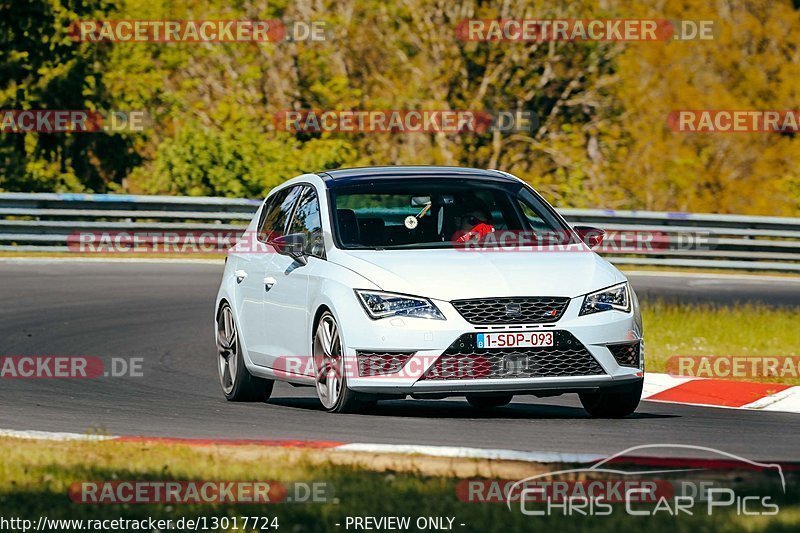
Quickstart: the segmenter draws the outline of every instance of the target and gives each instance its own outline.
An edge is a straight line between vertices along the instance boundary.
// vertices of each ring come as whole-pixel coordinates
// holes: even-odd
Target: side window
[[[306,240],[305,254],[321,258],[325,258],[324,245],[321,226],[320,207],[316,192],[310,187],[305,187],[303,195],[298,204],[293,217],[289,232],[290,234],[299,233],[305,234]]]
[[[258,232],[258,239],[263,242],[267,242],[273,238],[283,234],[286,223],[291,213],[292,208],[302,189],[299,185],[278,192],[271,198],[267,200]]]
[[[257,228],[257,236],[259,241],[266,242],[269,236],[269,232],[265,228],[265,222],[268,216],[271,212],[275,204],[276,197],[282,195],[282,192],[267,199],[262,210]]]

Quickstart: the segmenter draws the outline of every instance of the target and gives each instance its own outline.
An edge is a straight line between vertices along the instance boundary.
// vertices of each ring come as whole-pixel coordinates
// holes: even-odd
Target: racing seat
[[[337,209],[337,215],[339,235],[342,244],[346,246],[351,245],[360,245],[360,233],[358,221],[355,212],[350,209]]]

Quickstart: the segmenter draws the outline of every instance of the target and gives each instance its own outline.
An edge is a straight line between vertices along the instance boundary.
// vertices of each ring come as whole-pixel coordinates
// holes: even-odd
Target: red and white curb
[[[322,449],[340,452],[415,455],[434,457],[476,459],[548,463],[591,463],[607,457],[603,455],[473,448],[468,447],[365,443],[344,443],[333,441],[324,441],[249,439],[212,439],[118,436],[25,430],[0,430],[0,436],[24,439],[59,441],[111,441],[195,445],[199,446],[218,445],[247,445],[292,448]],[[646,401],[674,403],[711,407],[800,413],[800,386],[736,381],[717,379],[678,377],[666,374],[646,373],[642,398]]]
[[[763,383],[717,379],[672,376],[667,374],[646,373],[642,399],[648,401],[664,402],[703,406],[755,410],[800,413],[800,386],[793,386],[776,383]]]
[[[216,445],[223,446],[242,445],[287,448],[320,449],[337,452],[407,455],[454,459],[458,458],[550,464],[578,464],[623,463],[663,467],[732,468],[743,462],[762,468],[778,466],[784,470],[800,471],[800,462],[788,462],[769,464],[756,463],[715,449],[683,444],[661,444],[639,445],[614,454],[561,453],[553,452],[423,445],[401,445],[366,443],[353,443],[347,444],[330,441],[194,439],[186,438],[139,437],[106,436],[72,433],[0,429],[0,438],[5,437],[32,440],[62,441],[95,441],[134,442],[156,444],[177,444],[193,446],[205,446]],[[695,457],[651,454],[628,454],[634,451],[641,451],[647,448],[690,449],[695,451],[714,452],[725,457],[711,458],[699,455]],[[739,460],[732,462],[731,457]]]

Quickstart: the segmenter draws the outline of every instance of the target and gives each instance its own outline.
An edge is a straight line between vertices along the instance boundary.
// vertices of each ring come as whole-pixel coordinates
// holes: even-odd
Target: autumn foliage
[[[372,164],[443,164],[505,169],[527,180],[558,206],[687,211],[797,216],[800,211],[800,138],[793,132],[680,132],[670,127],[668,117],[677,110],[798,110],[800,106],[800,11],[788,0],[645,2],[501,2],[430,0],[213,1],[109,0],[33,0],[0,3],[0,109],[144,110],[150,119],[144,131],[82,134],[0,133],[0,191],[87,191],[259,197],[281,181],[303,172]],[[275,127],[275,117],[292,110],[450,110],[481,112],[524,111],[537,117],[533,131],[419,132],[286,131]],[[460,38],[459,30],[469,19],[625,19],[714,21],[713,40],[485,40]],[[201,20],[280,20],[286,30],[276,42],[127,42],[78,40],[72,31],[81,20]],[[303,20],[324,24],[324,39],[289,40]]]

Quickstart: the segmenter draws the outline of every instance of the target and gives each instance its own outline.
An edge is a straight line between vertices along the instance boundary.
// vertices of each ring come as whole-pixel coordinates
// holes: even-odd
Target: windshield
[[[572,241],[572,233],[556,217],[540,198],[522,184],[476,179],[399,178],[377,180],[335,187],[331,193],[334,227],[338,247],[348,249],[442,248],[459,246],[468,241],[482,240],[500,230],[527,232],[537,235],[558,235]]]

